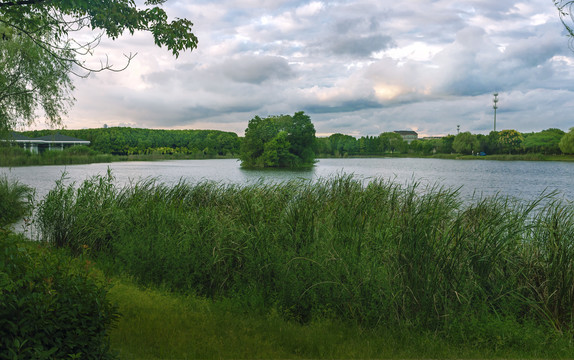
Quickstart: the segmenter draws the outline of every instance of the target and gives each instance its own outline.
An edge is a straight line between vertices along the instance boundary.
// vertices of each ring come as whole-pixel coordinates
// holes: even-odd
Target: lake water
[[[556,162],[495,161],[483,160],[464,160],[376,158],[366,159],[321,159],[314,168],[306,170],[267,169],[261,170],[252,170],[242,169],[237,160],[182,160],[147,162],[119,162],[115,163],[59,166],[41,166],[10,168],[0,168],[0,176],[5,175],[35,188],[37,192],[37,199],[42,199],[66,171],[66,183],[80,182],[94,175],[105,174],[109,167],[120,186],[144,178],[154,177],[165,183],[170,184],[183,180],[193,183],[205,180],[211,180],[223,183],[248,184],[262,180],[278,182],[299,178],[312,180],[342,174],[354,174],[357,178],[368,181],[373,178],[390,179],[401,184],[408,184],[416,180],[423,185],[436,184],[453,188],[460,188],[461,195],[466,198],[476,194],[491,195],[498,194],[528,200],[532,200],[544,192],[557,191],[567,200],[574,201],[574,163]]]

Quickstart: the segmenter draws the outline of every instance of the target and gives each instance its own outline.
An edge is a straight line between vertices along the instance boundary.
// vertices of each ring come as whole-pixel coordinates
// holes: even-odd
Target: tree
[[[384,152],[389,152],[393,153],[397,152],[402,153],[406,152],[408,148],[408,142],[404,141],[401,135],[397,133],[393,132],[383,132],[379,136],[382,146]]]
[[[357,140],[355,137],[338,133],[336,133],[329,136],[329,138],[333,152],[333,155],[340,157],[354,154],[358,151],[358,147]]]
[[[516,152],[520,150],[522,142],[525,140],[522,134],[515,130],[503,130],[498,133],[498,141],[502,148],[502,150],[509,153]]]
[[[573,12],[574,8],[574,0],[554,0],[554,3],[559,12],[560,18],[564,27],[567,31],[570,38],[570,42],[569,46],[574,52],[574,27],[568,23],[574,21],[574,17],[572,17]]]
[[[457,153],[464,154],[471,154],[475,152],[478,152],[479,148],[479,143],[477,137],[469,132],[463,132],[456,135],[453,142],[452,146],[453,150]]]
[[[574,154],[574,127],[569,129],[571,130],[563,136],[560,141],[559,146],[562,152],[566,154]]]
[[[0,40],[0,136],[16,126],[18,121],[30,124],[35,118],[37,108],[41,108],[50,123],[59,123],[60,115],[66,113],[67,106],[71,103],[72,99],[70,94],[73,89],[73,85],[68,75],[70,68],[70,63],[46,61],[50,56],[47,51],[28,38],[23,36],[13,35]],[[64,55],[65,50],[59,52]]]
[[[290,144],[290,152],[297,157],[301,159],[302,163],[307,164],[313,164],[315,157],[313,150],[315,139],[315,129],[309,116],[302,111],[295,113],[290,122],[287,120],[290,118],[284,118],[287,122],[286,126],[288,131],[287,140]]]
[[[561,151],[559,147],[560,140],[564,136],[565,132],[559,129],[554,129],[550,129],[544,130],[538,133],[534,133],[530,134],[524,136],[524,140],[522,146],[526,152],[530,152],[548,154],[559,154]]]
[[[240,158],[242,167],[289,167],[310,166],[315,162],[315,154],[313,150],[315,146],[315,129],[309,117],[302,112],[297,112],[293,117],[285,115],[262,118],[256,116],[250,121],[240,148]]]
[[[104,35],[114,40],[125,32],[147,31],[153,34],[155,45],[164,46],[177,58],[181,51],[196,49],[198,40],[191,31],[192,23],[186,19],[176,19],[170,22],[166,13],[160,7],[166,0],[147,0],[145,9],[138,9],[133,0],[0,0],[0,66],[2,70],[0,77],[0,106],[3,110],[0,114],[0,129],[9,129],[19,122],[29,125],[35,118],[35,110],[40,109],[46,113],[47,122],[53,125],[59,124],[62,116],[73,100],[70,94],[73,87],[69,77],[73,74],[86,77],[90,72],[107,70],[120,71],[126,68],[135,55],[129,53],[124,67],[115,68],[106,60],[98,67],[92,68],[85,64],[85,55],[91,55]],[[87,28],[98,32],[91,41],[79,42],[73,36],[76,32]]]

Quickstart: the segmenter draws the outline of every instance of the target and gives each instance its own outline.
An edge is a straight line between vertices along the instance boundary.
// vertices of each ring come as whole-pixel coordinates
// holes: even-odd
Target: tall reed
[[[13,224],[25,216],[30,214],[33,204],[34,193],[32,188],[17,181],[9,180],[5,175],[0,178],[0,228]]]
[[[471,337],[476,324],[496,323],[485,337],[495,339],[514,324],[530,322],[564,331],[571,331],[574,305],[573,234],[573,206],[554,195],[541,196],[537,201],[525,203],[498,196],[461,201],[456,190],[416,183],[403,186],[380,178],[364,182],[346,174],[316,181],[294,180],[282,183],[260,183],[244,186],[205,182],[190,184],[183,182],[169,186],[150,178],[122,187],[115,187],[112,174],[90,179],[76,187],[59,182],[40,205],[38,221],[47,241],[79,251],[85,245],[91,246],[94,254],[117,270],[129,274],[142,283],[162,285],[174,290],[212,297],[230,297],[254,309],[276,308],[284,315],[302,322],[332,316],[368,326],[403,326],[444,332],[453,336]]]

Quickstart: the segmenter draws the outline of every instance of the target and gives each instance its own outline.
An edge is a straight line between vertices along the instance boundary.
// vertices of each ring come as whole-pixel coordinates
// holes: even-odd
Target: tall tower
[[[494,113],[494,130],[496,133],[496,112],[498,108],[497,104],[498,102],[498,93],[496,92],[492,95],[494,95],[493,105]]]

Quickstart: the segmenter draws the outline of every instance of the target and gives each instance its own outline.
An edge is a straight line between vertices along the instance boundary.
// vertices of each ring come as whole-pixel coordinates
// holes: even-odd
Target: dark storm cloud
[[[394,44],[392,38],[384,35],[373,35],[365,37],[356,37],[336,38],[331,40],[328,45],[332,53],[336,55],[352,55],[361,57],[370,56],[372,53],[384,50],[395,45]]]
[[[319,114],[324,113],[342,113],[351,112],[368,109],[374,109],[383,107],[380,103],[374,101],[366,100],[355,100],[353,101],[346,101],[339,104],[332,104],[328,105],[324,104],[314,104],[306,105],[305,108],[309,113]]]
[[[291,78],[294,74],[288,63],[284,58],[267,56],[244,56],[236,59],[231,59],[226,61],[218,67],[225,76],[237,82],[243,82],[253,84],[260,84],[267,80],[271,79],[282,80]]]

